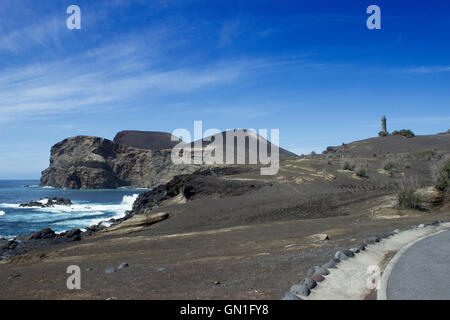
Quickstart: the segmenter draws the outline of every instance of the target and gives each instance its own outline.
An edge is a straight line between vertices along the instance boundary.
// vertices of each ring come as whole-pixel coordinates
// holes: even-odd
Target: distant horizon
[[[381,9],[381,30],[369,30],[366,25],[368,0],[344,2],[328,0],[287,2],[220,0],[214,7],[205,1],[113,1],[63,0],[59,1],[1,0],[0,9],[0,176],[7,179],[37,176],[49,165],[50,147],[68,137],[79,135],[100,136],[111,140],[124,127],[132,130],[170,132],[178,128],[192,128],[193,120],[202,120],[206,128],[263,128],[280,130],[280,146],[296,154],[321,153],[326,147],[377,136],[383,114],[388,118],[388,131],[410,129],[420,136],[448,131],[450,122],[450,44],[446,39],[450,36],[448,4],[439,0],[403,2],[380,0],[376,3]],[[67,29],[67,8],[76,4],[81,10],[81,29]]]
[[[23,180],[23,181],[28,180],[35,180],[39,181],[41,177],[40,176],[36,178],[4,178],[0,177],[0,181],[7,181],[14,180],[18,181]],[[450,129],[447,129],[441,132],[432,133],[426,134],[421,134],[416,132],[412,129],[409,129],[410,130],[416,135],[414,136],[422,136],[435,135],[447,133]],[[320,151],[311,150],[311,152],[307,153],[303,153],[303,156],[304,155],[308,155],[312,152],[316,152],[317,154],[321,154],[325,151],[327,147],[337,147],[341,145],[337,144],[338,145],[329,145],[322,150]],[[378,138],[378,135],[374,136],[373,136],[355,140],[348,142],[343,141],[343,143],[347,144],[372,138]],[[393,130],[388,130],[389,134],[396,130],[408,129],[408,128],[397,128]],[[148,131],[146,130],[139,130],[126,129],[118,131]],[[299,156],[301,156],[302,154],[298,154],[288,149],[281,146],[280,146],[288,151],[292,152]],[[157,132],[166,133],[170,133],[172,132],[167,132],[159,131]],[[106,137],[101,137],[112,141],[114,139],[104,138]],[[46,167],[41,170],[42,171],[48,167]],[[241,129],[247,129],[245,128],[238,128]],[[156,132],[154,131],[149,131],[152,132]],[[72,137],[68,137],[66,138],[70,138]],[[73,136],[74,137],[78,135]]]

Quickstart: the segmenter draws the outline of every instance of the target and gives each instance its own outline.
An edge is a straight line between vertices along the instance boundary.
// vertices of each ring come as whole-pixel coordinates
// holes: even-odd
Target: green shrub
[[[396,166],[397,168],[397,163],[392,161],[389,161],[385,162],[383,166],[384,170],[389,171],[395,168]]]
[[[366,170],[365,168],[361,168],[357,170],[356,175],[360,177],[367,177]]]
[[[344,171],[345,170],[352,171],[355,169],[355,165],[354,164],[349,162],[350,161],[345,161],[342,167]]]
[[[415,135],[411,130],[407,129],[404,129],[400,130],[396,130],[392,132],[392,135],[399,135],[403,136],[407,138],[411,138],[415,137]]]
[[[436,188],[443,191],[447,189],[450,185],[450,156],[446,156],[437,162],[432,164],[431,169],[432,177],[434,184]]]
[[[380,131],[378,134],[379,137],[384,137],[390,135],[388,133],[384,131]]]
[[[401,190],[398,195],[398,207],[401,209],[420,209],[422,208],[423,198],[416,194],[416,189],[413,187],[408,187]]]
[[[432,160],[430,159],[438,155],[438,152],[434,150],[424,150],[426,151],[412,153],[411,152],[410,157],[421,159]]]

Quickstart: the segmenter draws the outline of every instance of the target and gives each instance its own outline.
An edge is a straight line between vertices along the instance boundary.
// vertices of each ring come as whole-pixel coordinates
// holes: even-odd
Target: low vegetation
[[[384,131],[380,131],[378,134],[379,137],[385,137],[389,135],[388,133]]]
[[[431,159],[437,155],[438,155],[438,152],[434,150],[424,150],[426,151],[412,153],[411,152],[410,157],[421,159],[431,160]]]
[[[367,177],[367,172],[365,168],[361,168],[356,171],[356,175],[360,177]]]
[[[342,168],[343,170],[354,171],[355,167],[355,164],[352,163],[348,161],[345,161],[343,164]]]
[[[400,209],[420,209],[422,208],[423,198],[416,194],[416,189],[412,188],[408,188],[403,190],[398,194],[398,205]]]
[[[407,129],[404,129],[400,130],[396,130],[392,132],[392,135],[399,135],[403,136],[407,138],[411,138],[415,137],[415,135],[411,130]]]
[[[388,161],[385,161],[383,165],[383,169],[387,171],[390,171],[396,168],[397,166],[398,168],[398,163],[391,160],[386,160]]]
[[[412,209],[419,210],[423,208],[422,204],[423,204],[424,200],[421,196],[417,194],[417,187],[412,185],[407,186],[403,185],[402,186],[401,190],[398,194],[398,205],[399,209]]]
[[[435,187],[440,190],[443,191],[449,188],[450,184],[450,155],[446,155],[448,156],[445,156],[440,160],[432,164],[431,169],[432,177]]]

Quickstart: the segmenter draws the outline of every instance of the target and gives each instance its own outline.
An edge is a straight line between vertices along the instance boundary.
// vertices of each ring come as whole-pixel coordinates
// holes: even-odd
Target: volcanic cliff
[[[103,189],[116,188],[124,186],[137,187],[149,187],[167,182],[175,175],[191,173],[195,171],[195,167],[190,165],[174,165],[171,160],[171,150],[149,150],[134,148],[99,137],[85,136],[78,136],[66,139],[54,145],[51,149],[50,166],[42,172],[41,185],[63,188],[80,189]]]

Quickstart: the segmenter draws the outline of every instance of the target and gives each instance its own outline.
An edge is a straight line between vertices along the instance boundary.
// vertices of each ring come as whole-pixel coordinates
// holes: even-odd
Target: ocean
[[[140,193],[146,191],[142,189],[88,190],[77,190],[40,187],[39,180],[0,180],[0,238],[10,238],[49,227],[58,233],[75,228],[84,229],[89,226],[102,222],[107,225],[106,221],[112,218],[120,218],[124,216],[126,211],[131,209],[134,201]],[[59,197],[71,199],[73,206],[58,206],[47,208],[21,208],[18,204],[49,197]]]

